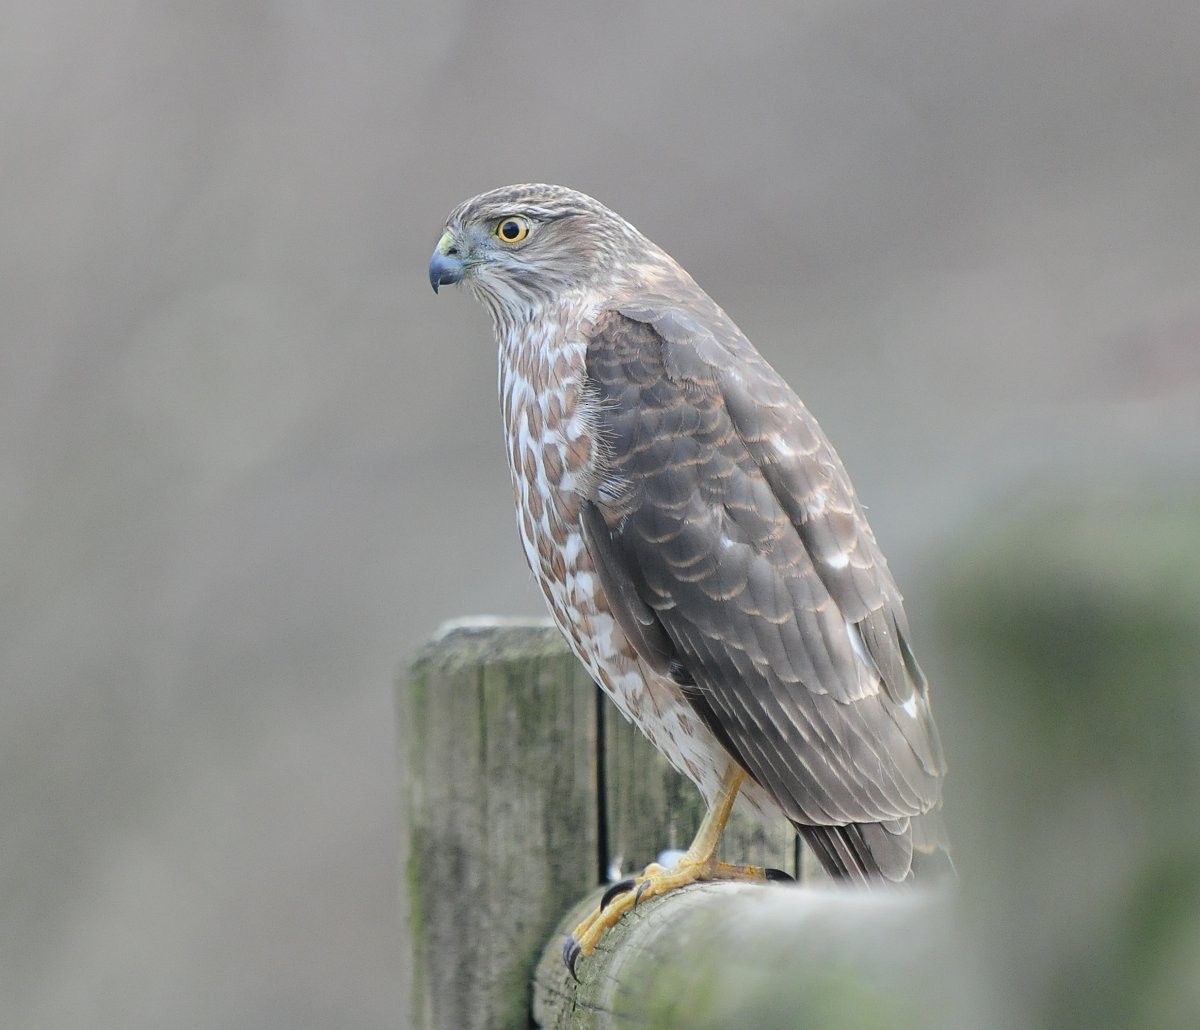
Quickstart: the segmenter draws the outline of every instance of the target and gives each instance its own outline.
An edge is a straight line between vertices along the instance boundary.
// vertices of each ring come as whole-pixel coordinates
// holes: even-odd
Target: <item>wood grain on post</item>
[[[564,908],[597,878],[595,719],[594,687],[551,627],[534,625],[479,625],[450,629],[421,650],[400,688],[398,712],[408,791],[406,810],[410,848],[405,871],[413,962],[413,1025],[427,1028],[525,1027],[528,1021],[529,969]]]

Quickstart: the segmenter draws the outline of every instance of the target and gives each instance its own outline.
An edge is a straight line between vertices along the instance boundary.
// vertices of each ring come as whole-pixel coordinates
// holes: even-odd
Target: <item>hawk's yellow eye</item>
[[[523,241],[528,235],[531,227],[529,221],[522,217],[513,216],[502,219],[495,228],[495,234],[503,243],[514,244]]]

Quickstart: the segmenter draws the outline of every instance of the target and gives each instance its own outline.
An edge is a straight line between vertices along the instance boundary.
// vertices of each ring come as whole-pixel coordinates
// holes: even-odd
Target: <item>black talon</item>
[[[601,899],[599,905],[600,911],[603,911],[614,898],[632,889],[636,882],[634,879],[624,879],[613,884],[606,890]]]
[[[575,966],[581,954],[581,948],[575,939],[573,935],[569,934],[564,938],[562,951],[564,963],[570,974],[577,984],[581,983],[576,972]]]
[[[650,881],[645,879],[638,887],[635,896],[633,907],[635,910],[642,896],[649,887],[650,885]]]
[[[782,870],[773,868],[765,868],[764,875],[767,882],[795,882],[794,877]]]

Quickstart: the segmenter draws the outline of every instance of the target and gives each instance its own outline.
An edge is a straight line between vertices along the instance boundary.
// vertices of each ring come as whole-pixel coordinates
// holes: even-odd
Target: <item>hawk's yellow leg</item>
[[[726,864],[716,860],[715,852],[745,776],[744,771],[732,763],[723,778],[720,790],[704,817],[691,844],[675,865],[668,868],[651,863],[627,890],[594,911],[575,928],[564,947],[564,957],[573,974],[575,960],[581,955],[590,955],[603,934],[641,901],[698,881],[717,880],[763,880],[767,878],[766,870],[761,867]]]

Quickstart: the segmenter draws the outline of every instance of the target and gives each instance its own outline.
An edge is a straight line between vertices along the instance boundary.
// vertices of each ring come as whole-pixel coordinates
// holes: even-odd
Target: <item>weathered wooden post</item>
[[[408,790],[406,810],[410,844],[405,873],[413,951],[413,1024],[427,1028],[522,1027],[527,1026],[529,968],[562,911],[597,874],[596,704],[591,683],[550,626],[480,625],[447,629],[421,651],[399,689],[398,716]]]
[[[446,626],[418,655],[398,687],[398,714],[406,795],[403,804],[410,845],[404,868],[413,955],[413,1025],[424,1028],[528,1027],[531,983],[537,961],[564,912],[617,865],[625,872],[638,870],[665,848],[687,846],[703,812],[699,797],[599,693],[549,624],[468,620]],[[793,835],[786,826],[769,827],[736,812],[724,839],[724,854],[796,872]]]

